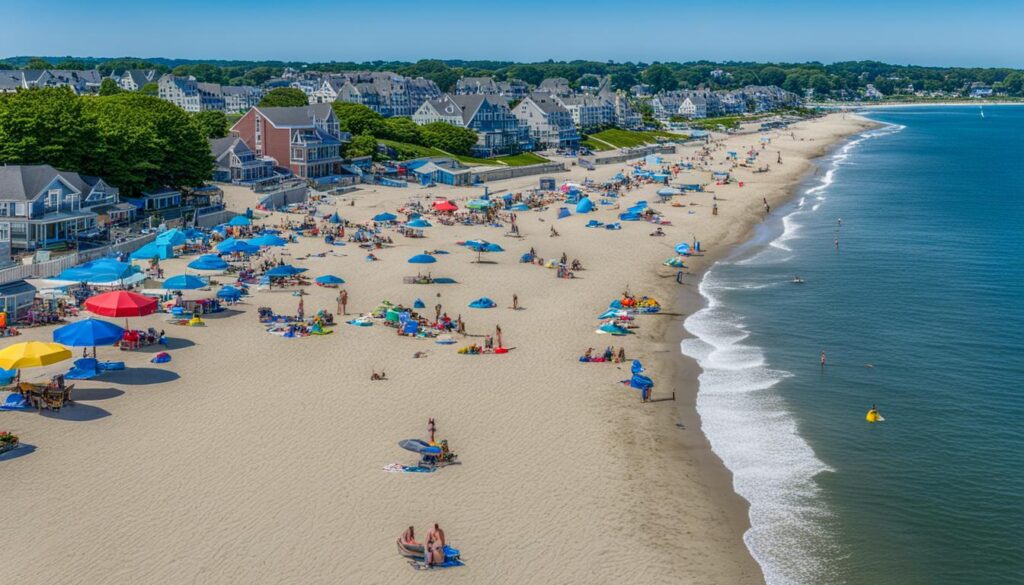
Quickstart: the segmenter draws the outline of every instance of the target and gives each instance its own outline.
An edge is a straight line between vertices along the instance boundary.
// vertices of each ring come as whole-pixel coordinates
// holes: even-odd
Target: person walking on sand
[[[512,297],[512,306],[513,310],[518,310],[519,306],[518,305],[518,298],[517,294],[514,293]]]
[[[502,332],[500,326],[501,325],[496,325],[495,331],[495,335],[497,342],[497,347],[503,347],[502,342]]]
[[[340,314],[347,315],[347,308],[348,294],[346,289],[342,289],[339,294],[338,299],[339,305],[341,309]]]
[[[440,316],[442,309],[442,305],[439,303],[435,305],[435,322],[439,321],[440,320]]]

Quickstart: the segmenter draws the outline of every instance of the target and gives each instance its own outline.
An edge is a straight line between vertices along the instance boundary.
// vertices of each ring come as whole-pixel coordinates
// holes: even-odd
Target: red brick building
[[[231,132],[234,136],[241,137],[257,156],[269,156],[276,160],[277,166],[288,168],[298,177],[316,179],[340,174],[342,161],[341,146],[348,138],[348,134],[340,132],[337,118],[330,104],[315,104],[301,107],[253,107],[232,127]]]

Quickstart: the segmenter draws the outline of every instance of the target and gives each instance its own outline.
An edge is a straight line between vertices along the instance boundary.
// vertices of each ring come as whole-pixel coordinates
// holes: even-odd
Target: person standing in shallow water
[[[820,363],[822,368],[824,368],[826,364],[826,353],[824,350],[821,352],[820,359]]]

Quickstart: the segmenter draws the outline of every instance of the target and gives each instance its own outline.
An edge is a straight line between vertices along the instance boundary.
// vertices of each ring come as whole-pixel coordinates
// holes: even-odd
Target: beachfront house
[[[247,111],[258,104],[264,95],[262,90],[256,87],[250,86],[233,86],[225,85],[220,87],[220,91],[224,101],[224,111],[229,114],[242,113]]]
[[[580,136],[576,129],[572,116],[568,110],[560,104],[549,94],[536,92],[526,97],[511,111],[520,122],[528,127],[529,137],[534,147],[539,149],[550,148],[575,149],[579,146]]]
[[[274,158],[263,156],[257,156],[249,147],[242,138],[234,135],[222,138],[208,139],[215,164],[213,181],[247,184],[258,183],[274,177]]]
[[[572,89],[569,82],[566,78],[558,77],[543,79],[537,88],[538,92],[548,93],[554,96],[567,96],[573,93]]]
[[[422,78],[411,78],[391,72],[356,71],[327,76],[310,97],[311,103],[330,103],[336,101],[365,105],[385,117],[398,116],[412,116],[424,101],[438,98],[443,94],[433,81]]]
[[[442,98],[425,101],[412,117],[413,121],[421,125],[436,122],[442,122],[473,130],[478,134],[478,141],[472,152],[474,156],[488,157],[515,153],[519,151],[525,130],[509,109],[503,98],[493,95],[457,95],[445,94]]]
[[[111,222],[129,220],[134,217],[134,209],[120,202],[118,190],[99,178],[66,171],[59,171],[48,165],[0,165],[0,241],[9,242],[12,249],[28,250],[63,247],[81,237],[95,234],[101,212]]]
[[[706,97],[696,92],[691,92],[682,99],[677,111],[677,115],[681,116],[688,119],[700,119],[708,117],[708,106]]]
[[[314,104],[300,107],[253,107],[235,123],[231,130],[232,135],[241,138],[257,158],[268,157],[276,161],[276,166],[288,168],[295,176],[306,179],[322,180],[342,174],[341,145],[350,139],[350,135],[340,131],[338,119],[330,104]]]

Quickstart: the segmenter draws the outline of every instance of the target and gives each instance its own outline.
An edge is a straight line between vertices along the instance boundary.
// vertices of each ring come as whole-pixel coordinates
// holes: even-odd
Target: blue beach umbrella
[[[163,288],[169,290],[194,290],[203,288],[207,286],[207,282],[202,279],[192,275],[184,274],[170,277],[164,281]]]
[[[406,224],[406,227],[417,229],[420,229],[432,227],[432,224],[426,220],[422,218],[417,218],[410,221]]]
[[[222,259],[218,256],[213,254],[207,254],[199,257],[195,260],[189,263],[187,267],[194,270],[211,271],[225,270],[229,266],[227,262]]]
[[[254,254],[259,252],[259,246],[254,245],[242,240],[237,240],[226,246],[218,246],[217,251],[223,254],[234,254],[238,253],[243,254]]]
[[[162,244],[168,244],[172,246],[179,246],[184,244],[188,239],[187,235],[181,230],[174,228],[161,233],[156,238],[155,242]]]
[[[249,244],[260,247],[279,247],[287,244],[287,240],[276,235],[268,234],[253,238],[248,241]]]
[[[392,222],[396,220],[397,216],[388,212],[384,212],[374,216],[372,219],[377,222]]]
[[[418,254],[408,259],[408,263],[417,264],[426,264],[435,263],[437,259],[433,256],[428,254]]]
[[[229,285],[225,285],[218,291],[216,296],[219,298],[231,301],[236,301],[240,299],[242,295],[241,291],[234,287]]]
[[[492,300],[486,297],[482,297],[471,302],[468,306],[471,308],[481,308],[483,309],[494,308],[497,304]]]
[[[342,278],[332,275],[325,275],[316,278],[315,281],[316,283],[324,285],[338,285],[346,283]]]
[[[285,264],[273,268],[265,273],[265,276],[275,278],[293,276],[300,274],[308,270],[304,268],[299,268]]]
[[[228,226],[237,227],[248,226],[252,224],[251,220],[243,215],[239,215],[231,219],[227,224]]]
[[[105,321],[92,318],[88,318],[56,329],[52,332],[53,340],[66,346],[83,347],[109,346],[121,340],[125,330],[117,325]]]
[[[676,245],[674,249],[676,253],[684,255],[689,254],[690,250],[690,245],[687,243],[681,243]]]

